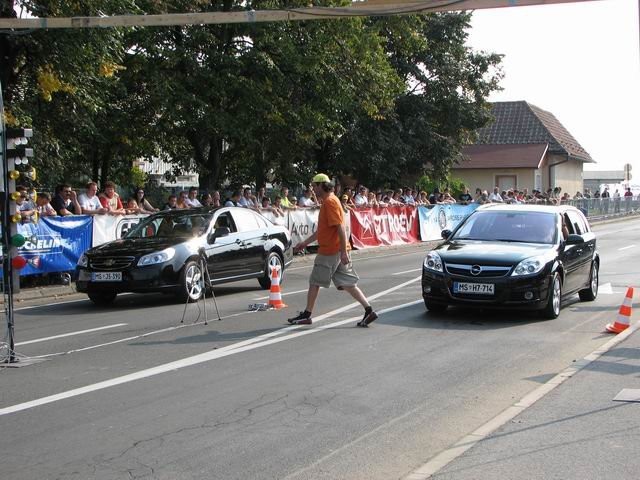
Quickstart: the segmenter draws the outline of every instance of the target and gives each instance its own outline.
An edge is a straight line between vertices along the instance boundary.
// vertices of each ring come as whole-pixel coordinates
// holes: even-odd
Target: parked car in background
[[[219,207],[163,211],[145,218],[123,238],[87,250],[80,258],[77,265],[77,291],[86,293],[94,303],[101,305],[111,303],[119,292],[172,292],[182,301],[195,302],[204,294],[208,279],[214,284],[256,278],[264,290],[271,287],[270,267],[280,267],[281,275],[294,258],[290,232],[284,227],[275,225],[253,210],[235,207]]]
[[[592,301],[597,297],[600,260],[596,246],[596,238],[582,212],[572,206],[551,206],[491,204],[480,206],[452,231],[445,230],[441,233],[445,241],[426,255],[422,271],[422,293],[427,311],[442,312],[450,305],[462,305],[471,307],[540,310],[546,318],[556,318],[559,314],[563,297],[577,292],[583,301]]]

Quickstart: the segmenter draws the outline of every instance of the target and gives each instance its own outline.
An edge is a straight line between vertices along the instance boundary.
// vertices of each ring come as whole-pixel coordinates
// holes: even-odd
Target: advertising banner
[[[92,246],[97,246],[110,241],[121,238],[144,218],[149,215],[123,215],[119,216],[109,215],[95,215],[93,218],[93,241]]]
[[[91,247],[92,241],[92,218],[88,216],[71,216],[67,217],[43,217],[36,223],[18,224],[18,232],[26,237],[27,241],[19,250],[19,254],[27,260],[27,264],[20,272],[21,276],[74,270],[78,259],[83,252]]]
[[[260,210],[261,215],[269,220],[276,225],[280,225],[288,228],[288,215],[285,210],[284,216],[276,215],[270,211]]]
[[[416,207],[402,206],[390,206],[392,207],[359,209],[350,211],[351,223],[351,237],[354,248],[359,249],[375,246],[405,244],[418,242],[418,215]]]
[[[319,210],[318,208],[303,208],[305,209],[287,210],[289,231],[291,232],[292,242],[294,246],[298,243],[304,240],[317,230],[317,225]],[[315,243],[311,245],[318,245]]]
[[[445,229],[452,230],[467,216],[475,210],[479,205],[475,202],[468,205],[448,204],[439,204],[429,207],[422,206],[418,207],[420,224],[420,238],[424,241],[437,240],[441,239],[441,231]]]

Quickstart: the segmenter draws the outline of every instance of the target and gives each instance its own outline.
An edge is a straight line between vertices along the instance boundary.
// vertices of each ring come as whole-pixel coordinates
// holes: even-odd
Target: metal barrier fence
[[[573,199],[566,201],[561,201],[560,203],[574,206],[581,209],[587,216],[599,216],[617,214],[625,214],[640,211],[640,199],[637,197],[622,197],[620,198],[593,198]]]

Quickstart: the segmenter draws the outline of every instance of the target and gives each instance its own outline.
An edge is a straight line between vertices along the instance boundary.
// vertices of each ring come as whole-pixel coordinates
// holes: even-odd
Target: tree
[[[486,98],[491,91],[498,89],[498,83],[502,75],[498,68],[501,56],[475,52],[464,45],[469,27],[470,13],[450,13],[419,16],[372,19],[372,24],[378,27],[387,40],[386,51],[395,69],[406,85],[406,91],[397,98],[393,109],[383,118],[359,118],[341,141],[339,147],[346,165],[351,165],[350,173],[374,186],[397,182],[401,172],[417,176],[428,169],[431,177],[445,179],[452,165],[459,159],[462,146],[473,138],[474,130],[486,124],[490,118]]]

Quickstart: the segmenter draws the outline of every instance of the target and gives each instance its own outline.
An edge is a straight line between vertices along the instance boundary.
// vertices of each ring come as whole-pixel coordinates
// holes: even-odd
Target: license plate
[[[109,282],[122,281],[122,272],[91,272],[91,280],[95,282]]]
[[[494,295],[494,284],[477,283],[455,282],[454,281],[453,288],[454,293],[467,294],[490,295]]]

